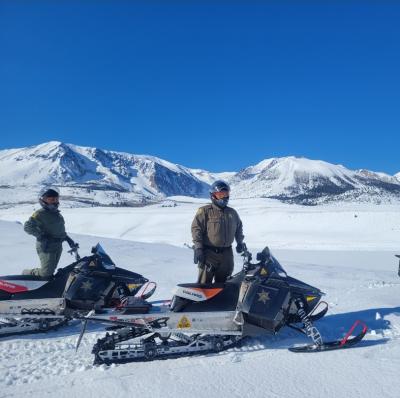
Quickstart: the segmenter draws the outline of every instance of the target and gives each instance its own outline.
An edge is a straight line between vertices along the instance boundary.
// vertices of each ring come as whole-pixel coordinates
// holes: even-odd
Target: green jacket
[[[24,231],[31,235],[35,236],[38,240],[45,239],[49,240],[51,242],[57,242],[62,243],[62,241],[66,239],[67,235],[65,229],[65,223],[64,219],[59,211],[55,212],[43,209],[38,209],[40,210],[35,211],[28,221],[25,222],[24,227]]]
[[[238,214],[233,208],[227,207],[222,209],[213,204],[209,204],[198,209],[193,221],[191,229],[193,241],[195,248],[202,248],[204,245],[218,247],[227,247],[231,246],[235,238],[237,243],[242,243],[244,239],[242,223]]]

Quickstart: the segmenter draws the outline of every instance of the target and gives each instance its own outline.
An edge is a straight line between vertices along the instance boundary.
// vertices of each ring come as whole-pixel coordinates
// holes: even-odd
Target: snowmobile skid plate
[[[291,351],[297,353],[304,353],[319,352],[336,350],[340,349],[349,348],[354,346],[360,342],[365,336],[368,330],[367,326],[361,321],[357,320],[352,326],[347,333],[343,339],[329,342],[325,342],[321,344],[312,344],[295,346],[288,349]],[[352,337],[351,336],[358,325],[362,326],[362,330]]]

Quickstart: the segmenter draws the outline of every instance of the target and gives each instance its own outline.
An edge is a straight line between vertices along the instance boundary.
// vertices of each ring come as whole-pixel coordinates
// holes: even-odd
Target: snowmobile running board
[[[147,329],[149,333],[157,331],[157,332],[203,334],[201,333],[228,335],[241,335],[242,331],[241,327],[233,322],[235,311],[196,312],[174,312],[169,310],[169,306],[154,306],[151,312],[144,314],[119,314],[116,310],[105,311],[102,313],[96,313],[93,311],[81,318],[84,321],[90,321],[104,323],[108,323],[122,327],[129,327],[139,329]],[[156,322],[157,326],[153,328],[152,324]]]
[[[0,336],[4,337],[16,334],[22,334],[40,332],[46,332],[57,328],[67,323],[68,319],[63,313],[65,299],[61,298],[51,298],[48,299],[14,300],[8,300],[4,302],[0,302]]]
[[[61,315],[65,307],[65,302],[64,298],[58,298],[35,299],[21,300],[14,300],[0,301],[0,317],[3,318],[13,317],[24,318],[32,318],[32,315]]]

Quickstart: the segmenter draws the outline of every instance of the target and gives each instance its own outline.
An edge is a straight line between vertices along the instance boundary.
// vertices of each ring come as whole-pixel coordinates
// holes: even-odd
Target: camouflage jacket
[[[24,227],[24,231],[31,235],[32,235],[39,239],[44,237],[49,240],[60,241],[60,242],[66,239],[65,222],[62,216],[59,211],[54,212],[44,209],[40,209],[35,211],[28,221],[25,222]]]
[[[235,238],[237,243],[242,243],[244,239],[242,223],[238,214],[233,208],[227,207],[222,209],[213,204],[209,204],[198,209],[191,226],[192,237],[195,248],[202,248],[204,245],[218,247],[227,247],[231,246]]]

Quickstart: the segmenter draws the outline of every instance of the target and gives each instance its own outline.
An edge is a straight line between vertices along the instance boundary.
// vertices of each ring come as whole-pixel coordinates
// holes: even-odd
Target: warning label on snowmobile
[[[191,328],[191,326],[192,326],[190,321],[185,315],[183,316],[182,316],[177,325],[177,328],[182,329],[187,328]]]

